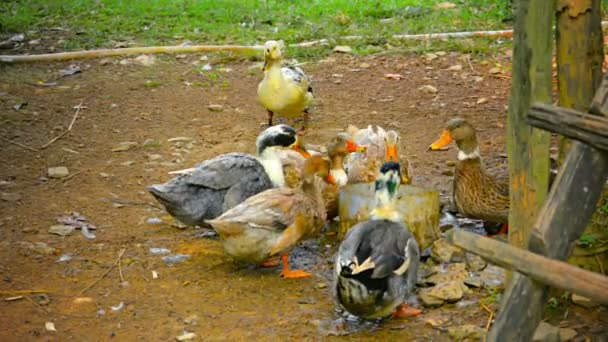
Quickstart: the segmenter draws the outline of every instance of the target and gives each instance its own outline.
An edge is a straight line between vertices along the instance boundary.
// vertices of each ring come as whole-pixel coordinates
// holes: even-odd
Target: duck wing
[[[296,66],[289,65],[289,66],[282,67],[282,73],[285,78],[299,85],[301,89],[306,89],[307,92],[312,94],[313,91],[309,77],[304,73],[302,69]]]
[[[217,190],[228,188],[246,179],[258,179],[270,181],[261,163],[252,155],[241,153],[227,153],[203,162],[198,165],[190,174],[184,175],[185,181],[189,184],[202,186]]]

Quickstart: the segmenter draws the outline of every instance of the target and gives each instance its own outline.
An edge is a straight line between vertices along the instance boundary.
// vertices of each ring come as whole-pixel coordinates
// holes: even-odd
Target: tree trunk
[[[556,29],[556,51],[559,106],[567,108],[571,108],[586,112],[590,103],[595,90],[601,81],[603,57],[603,40],[602,31],[595,26],[601,25],[600,0],[594,0],[578,1],[586,6],[576,6],[577,1],[571,0],[558,0],[556,16],[557,20]],[[560,141],[558,163],[560,167],[570,148],[570,140],[562,137]]]
[[[552,24],[555,2],[543,0],[520,0],[516,2],[517,8],[514,32],[513,74],[509,107],[507,135],[507,147],[509,164],[510,188],[509,243],[523,248],[527,246],[528,238],[537,214],[546,198],[549,178],[549,152],[550,134],[527,125],[526,118],[532,101],[551,103],[552,87],[552,65],[551,61],[552,43]]]

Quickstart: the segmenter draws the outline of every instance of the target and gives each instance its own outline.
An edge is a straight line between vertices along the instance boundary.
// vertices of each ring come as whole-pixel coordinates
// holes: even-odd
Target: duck
[[[485,167],[480,154],[476,131],[473,125],[463,118],[454,118],[448,121],[438,140],[430,145],[429,149],[434,151],[443,149],[454,141],[458,150],[457,161],[455,165],[452,198],[455,209],[463,216],[486,221],[488,224],[484,225],[488,234],[506,233],[508,226],[508,217],[510,204],[509,199],[509,187],[507,170],[503,168],[489,172]]]
[[[198,164],[195,168],[183,170],[183,173],[163,184],[152,185],[147,188],[160,204],[164,206],[168,213],[182,223],[189,225],[204,225],[205,220],[215,218],[247,198],[270,188],[285,186],[286,182],[281,159],[287,149],[301,150],[296,130],[292,127],[287,125],[275,125],[264,130],[256,139],[257,156],[236,152],[223,154]]]
[[[351,136],[354,143],[366,147],[365,152],[354,153],[350,154],[345,160],[344,167],[348,175],[348,182],[352,184],[364,182],[371,182],[375,181],[378,175],[378,171],[386,157],[386,145],[385,140],[386,136],[386,132],[382,127],[369,125],[364,129],[360,129],[354,125],[350,125],[346,128],[346,132]]]
[[[415,238],[409,231],[396,207],[395,203],[401,181],[400,166],[397,162],[390,161],[384,163],[375,182],[375,207],[367,221],[357,223],[348,231],[339,247],[335,263],[335,272],[334,293],[339,304],[348,312],[363,319],[371,320],[388,317],[404,317],[419,315],[421,311],[404,304],[409,294],[414,291],[417,278],[420,256],[418,244]]]
[[[264,78],[259,84],[257,89],[258,101],[266,108],[268,115],[268,126],[272,126],[274,113],[287,118],[294,118],[303,116],[304,120],[304,125],[300,131],[302,134],[305,132],[309,118],[309,110],[314,98],[313,91],[309,77],[298,66],[282,66],[282,43],[272,40],[264,43]]]
[[[330,173],[330,161],[321,156],[313,156],[306,161],[302,174],[302,182],[297,189],[285,187],[269,189],[253,196],[214,219],[205,221],[218,233],[225,252],[238,262],[262,265],[275,255],[280,255],[283,267],[280,275],[286,278],[299,278],[312,276],[303,270],[292,270],[289,266],[289,251],[300,241],[317,235],[326,222],[326,213],[321,190],[321,179],[335,183]]]
[[[411,184],[412,180],[412,172],[411,167],[408,160],[404,158],[399,159],[399,148],[401,139],[398,133],[394,130],[386,131],[385,137],[385,141],[386,151],[385,161],[390,161],[399,162],[401,169],[401,184],[407,185]]]
[[[322,192],[327,214],[327,220],[333,220],[338,214],[338,206],[339,190],[348,183],[348,176],[343,165],[344,159],[348,154],[363,151],[365,150],[365,148],[354,143],[347,133],[341,132],[327,145],[327,153],[331,163],[330,174],[335,181],[335,184],[327,183],[323,184]]]

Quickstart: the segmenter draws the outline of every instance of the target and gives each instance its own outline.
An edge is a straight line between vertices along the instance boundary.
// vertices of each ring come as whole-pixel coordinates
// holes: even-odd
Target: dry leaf
[[[488,72],[491,74],[498,74],[502,73],[502,70],[501,69],[497,67],[495,67],[491,68]]]
[[[426,93],[433,94],[437,93],[438,91],[439,90],[435,87],[431,85],[425,85],[419,88],[419,90],[421,90]]]
[[[483,104],[487,102],[488,102],[487,98],[481,98],[479,99],[478,99],[476,103],[479,105],[479,104]]]
[[[452,71],[460,71],[464,68],[463,67],[461,64],[457,64],[457,65],[450,66],[447,70]]]
[[[51,331],[55,332],[57,331],[53,322],[46,322],[45,325],[45,327],[47,331]]]

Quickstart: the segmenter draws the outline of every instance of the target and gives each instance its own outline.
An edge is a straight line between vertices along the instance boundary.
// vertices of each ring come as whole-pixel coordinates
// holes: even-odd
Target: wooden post
[[[445,238],[456,246],[476,254],[497,265],[517,271],[539,282],[590,298],[601,304],[608,304],[608,277],[576,267],[565,262],[551,259],[505,243],[456,228],[449,231]]]
[[[528,237],[536,216],[547,195],[549,172],[549,133],[528,126],[525,119],[532,101],[551,103],[551,88],[552,70],[551,66],[552,38],[552,24],[555,2],[543,0],[517,0],[517,12],[515,18],[515,35],[513,59],[513,76],[510,97],[507,136],[507,148],[509,163],[510,192],[509,243],[521,247],[527,246]]]
[[[559,103],[561,107],[571,108],[586,112],[596,89],[601,81],[603,57],[603,36],[600,28],[601,22],[600,0],[579,1],[575,0],[558,0],[556,16],[557,20],[556,29],[556,51]],[[562,138],[560,144],[558,163],[561,166],[570,146],[570,139]]]

